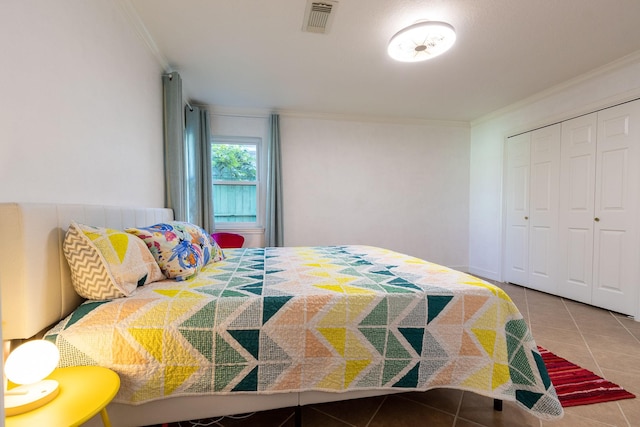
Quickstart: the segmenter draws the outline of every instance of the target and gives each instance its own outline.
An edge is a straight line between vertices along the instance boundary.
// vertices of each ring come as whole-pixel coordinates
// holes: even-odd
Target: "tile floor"
[[[303,427],[378,427],[427,426],[431,427],[532,426],[575,426],[579,427],[640,426],[640,323],[625,316],[510,284],[496,283],[510,295],[531,327],[536,342],[550,351],[600,375],[635,394],[638,398],[606,403],[567,408],[563,419],[553,422],[541,421],[509,402],[504,402],[503,412],[492,411],[492,400],[472,393],[453,390],[434,390],[423,393],[410,393],[340,402],[311,405],[303,408]],[[294,427],[293,408],[286,408],[256,413],[246,418],[226,418],[206,424],[180,423],[184,427],[196,426],[251,427]]]

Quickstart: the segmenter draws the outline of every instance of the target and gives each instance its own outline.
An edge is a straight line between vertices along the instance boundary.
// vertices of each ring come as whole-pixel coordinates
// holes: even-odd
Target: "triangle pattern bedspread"
[[[542,419],[562,416],[562,409],[534,341],[518,309],[501,289],[467,274],[389,250],[365,246],[226,249],[226,260],[208,264],[196,277],[183,282],[161,281],[139,288],[132,296],[108,301],[88,301],[45,335],[61,349],[61,366],[102,365],[120,374],[122,387],[114,401],[135,404],[176,395],[227,393],[271,393],[316,390],[333,392],[391,388],[413,390],[447,387],[473,391],[490,397],[515,401]]]

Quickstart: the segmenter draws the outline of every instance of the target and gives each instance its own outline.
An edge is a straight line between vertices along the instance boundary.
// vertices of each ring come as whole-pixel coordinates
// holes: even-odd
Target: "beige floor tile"
[[[606,379],[619,385],[628,391],[636,395],[637,397],[634,401],[640,406],[640,373],[631,373],[623,370],[611,369],[603,369],[603,375]],[[640,421],[640,418],[637,419]]]
[[[572,331],[577,333],[578,331],[575,324],[571,318],[567,315],[549,314],[550,315],[540,314],[532,311],[530,314],[529,323],[534,330],[536,326],[550,327]]]
[[[607,423],[603,423],[599,421],[588,418],[583,417],[576,414],[565,413],[565,416],[561,420],[553,421],[542,421],[542,426],[545,427],[610,427],[614,426],[619,427],[628,427],[626,423],[619,426],[615,424]]]
[[[615,318],[626,326],[633,330],[637,330],[640,331],[640,321],[636,321],[634,317],[631,316],[614,313]]]
[[[493,399],[475,394],[476,393],[465,392],[460,410],[458,414],[459,419],[463,419],[469,421],[474,422],[483,426],[499,426],[540,427],[540,420],[527,412],[512,402],[503,402],[503,411],[495,411],[493,408]]]
[[[564,324],[570,325],[572,329],[576,329],[576,324],[570,313],[563,309],[558,309],[554,307],[547,306],[543,309],[541,309],[536,306],[535,309],[531,309],[531,303],[529,303],[529,314],[532,320],[546,320],[548,326],[555,326],[552,322],[560,322]]]
[[[614,351],[621,354],[636,355],[640,354],[640,343],[633,341],[627,336],[626,338],[624,334],[617,334],[605,335],[593,334],[584,332],[583,335],[588,346],[593,350]]]
[[[568,310],[574,315],[578,316],[584,314],[606,317],[614,317],[609,311],[590,305],[570,300],[562,299]]]
[[[610,325],[589,326],[577,325],[582,334],[587,335],[604,335],[613,338],[619,338],[627,344],[631,344],[640,349],[640,340],[636,339],[628,328],[620,324],[618,326]]]
[[[541,305],[548,304],[556,304],[563,301],[561,299],[555,296],[534,290],[529,288],[523,287],[523,290],[529,302],[536,302]]]
[[[623,316],[619,315],[615,317],[623,326],[636,340],[640,341],[640,322],[635,321],[633,318],[629,318],[628,316]]]
[[[412,392],[403,394],[399,396],[434,408],[451,414],[456,414],[462,398],[463,392],[459,390],[447,389],[435,389],[425,392]]]
[[[241,427],[245,426],[266,427],[271,427],[284,425],[288,424],[289,418],[293,423],[294,408],[283,408],[272,410],[259,412],[247,417],[241,416],[237,417],[226,417],[217,424],[218,426],[229,427]],[[205,422],[201,422],[200,425],[206,425]]]
[[[630,426],[636,427],[640,426],[640,407],[639,396],[640,395],[636,394],[636,398],[618,401],[619,406],[620,406],[622,411]]]
[[[353,427],[347,423],[311,408],[304,407],[302,414],[302,425],[305,427]],[[290,424],[295,420],[291,419],[284,427],[292,427],[296,424]],[[247,427],[255,427],[248,423]]]
[[[640,426],[640,374],[631,374],[623,371],[615,370],[604,370],[604,377],[608,380],[613,382],[619,385],[636,396],[636,398],[620,400],[616,402],[620,408],[625,417],[629,422],[631,426]]]
[[[457,419],[454,425],[454,427],[485,427],[480,424],[463,419]]]
[[[584,340],[578,332],[577,327],[575,330],[567,329],[562,329],[536,324],[531,326],[532,333],[537,343],[544,346],[542,343],[548,340],[551,341],[557,341],[578,346],[584,346],[585,344]]]
[[[607,424],[617,426],[627,426],[627,421],[620,407],[617,402],[607,402],[598,404],[577,406],[575,407],[565,408],[565,416],[570,419],[575,416],[585,419],[592,420],[603,424]]]
[[[526,292],[528,302],[537,304],[541,306],[548,305],[556,306],[560,306],[564,307],[564,303],[559,297],[541,292],[536,291],[527,289]]]
[[[527,301],[528,302],[530,310],[533,305],[536,309],[535,312],[554,313],[570,314],[562,300],[558,299],[554,301],[546,299],[548,298],[541,299],[538,297],[531,298],[528,294],[527,297]]]
[[[595,311],[591,313],[582,312],[578,314],[570,312],[578,327],[582,330],[606,330],[609,328],[623,328],[619,321],[608,313],[604,313],[601,311]]]
[[[507,285],[503,286],[498,286],[502,289],[512,298],[526,298],[526,292],[525,288],[517,287],[519,286],[510,285]]]
[[[628,330],[614,318],[610,318],[606,321],[587,320],[586,316],[581,318],[575,318],[576,325],[581,332],[596,335],[600,335],[621,336],[626,340],[630,339]]]
[[[366,426],[380,407],[385,399],[385,396],[378,396],[369,398],[349,400],[312,405],[313,408],[323,413],[344,421],[355,426]]]
[[[451,427],[455,419],[455,416],[415,402],[393,395],[387,397],[380,409],[368,425],[370,427],[413,427],[417,426],[444,427]]]
[[[523,312],[527,311],[527,305],[528,303],[525,296],[516,296],[510,295],[511,300],[512,300],[519,310]]]
[[[610,312],[597,307],[579,303],[571,302],[566,300],[562,300],[568,311],[575,317],[592,317],[600,320],[607,319],[615,319],[614,315]]]
[[[631,333],[631,335],[635,337],[636,340],[640,340],[640,330],[633,330],[629,332]]]
[[[592,353],[598,364],[603,371],[608,370],[612,370],[624,372],[630,375],[640,375],[640,351],[635,355],[631,355],[629,354],[592,348]]]

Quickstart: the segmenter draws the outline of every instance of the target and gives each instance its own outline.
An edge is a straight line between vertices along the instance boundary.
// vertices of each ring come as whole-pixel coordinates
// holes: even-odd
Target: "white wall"
[[[465,125],[445,123],[411,124],[370,122],[355,119],[343,120],[297,116],[285,113],[280,115],[281,150],[282,154],[285,246],[302,246],[349,244],[364,244],[385,247],[463,270],[468,267],[469,128]],[[210,107],[212,135],[268,138],[268,114],[228,112]],[[262,230],[232,230],[245,236],[245,246],[264,246]]]
[[[0,88],[0,201],[83,203],[127,205],[164,206],[162,136],[162,104],[161,67],[133,30],[117,1],[105,0],[3,0],[0,15],[0,51],[2,55],[2,74]]]
[[[469,271],[474,274],[497,280],[502,279],[502,250],[503,240],[502,217],[503,152],[505,140],[507,136],[557,122],[619,103],[640,97],[640,53],[625,58],[565,84],[547,91],[535,97],[506,108],[491,116],[473,123],[471,128],[470,179],[470,208]]]
[[[280,116],[282,160],[283,164],[284,232],[286,246],[357,244],[380,246],[463,270],[468,266],[469,158],[469,127],[441,124],[401,124]]]

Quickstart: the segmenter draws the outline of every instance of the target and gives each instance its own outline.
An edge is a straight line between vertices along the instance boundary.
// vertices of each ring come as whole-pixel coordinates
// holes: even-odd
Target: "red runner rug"
[[[605,402],[617,400],[635,398],[634,394],[628,392],[618,385],[608,381],[592,372],[582,368],[558,356],[539,346],[537,346],[549,373],[550,378],[558,395],[560,402],[563,407],[567,407]]]

